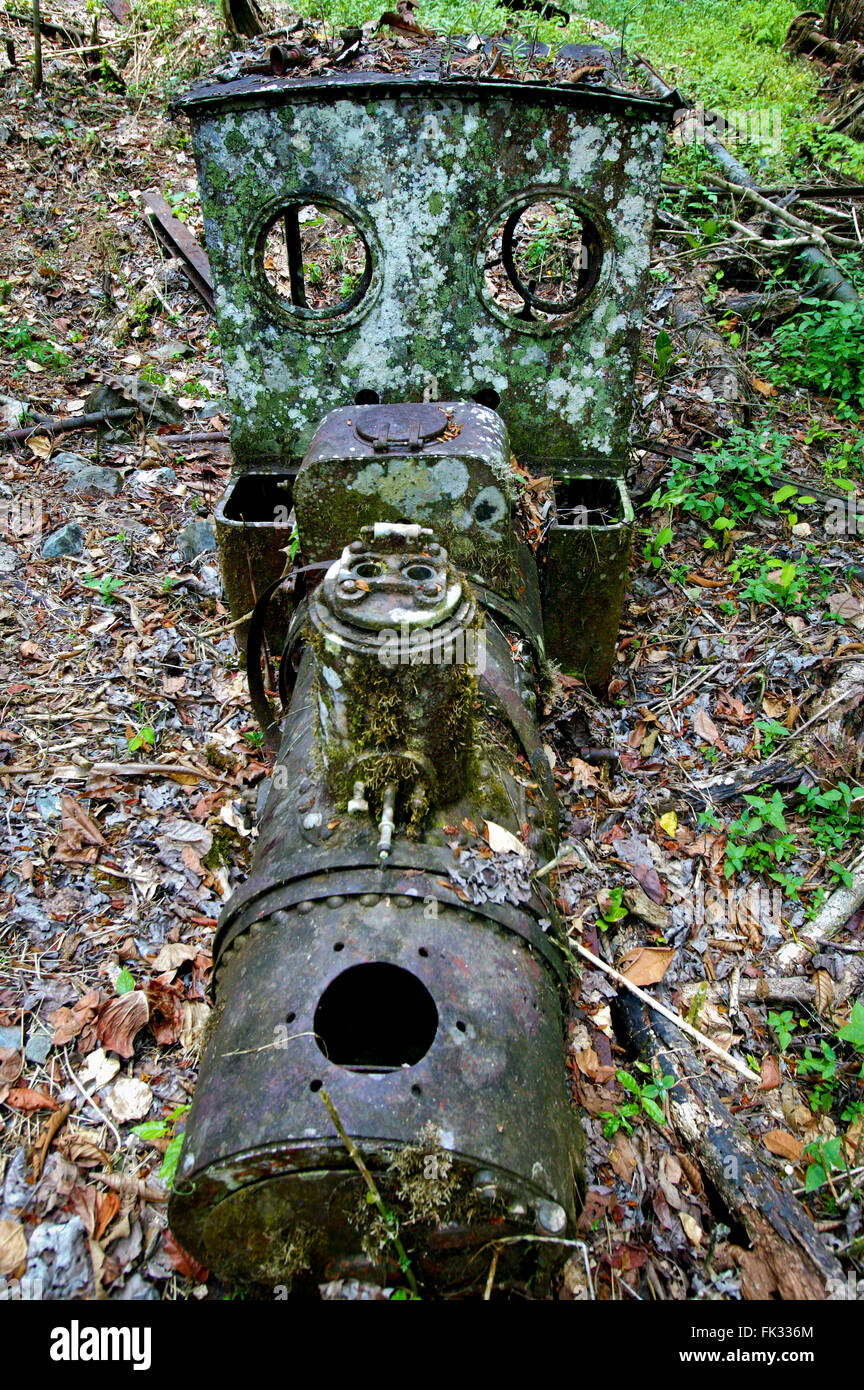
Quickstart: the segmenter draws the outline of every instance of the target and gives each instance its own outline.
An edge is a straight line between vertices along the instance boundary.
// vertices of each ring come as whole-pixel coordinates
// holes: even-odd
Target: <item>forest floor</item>
[[[146,30],[101,13],[102,67],[44,38],[45,88],[32,94],[26,31],[9,22],[20,67],[0,71],[4,102],[0,118],[0,429],[131,400],[139,411],[133,426],[50,438],[42,433],[0,453],[0,804],[6,828],[0,895],[0,1279],[41,1279],[45,1297],[174,1298],[231,1296],[170,1239],[164,1203],[195,1078],[216,916],[249,867],[258,789],[270,770],[252,715],[220,582],[211,517],[229,470],[227,409],[213,319],[150,234],[140,194],[157,188],[200,239],[203,235],[188,133],[167,116],[163,88],[211,65],[220,46],[213,12],[150,3]],[[860,305],[842,311],[804,286],[788,259],[744,243],[729,221],[751,225],[758,212],[706,181],[704,151],[670,143],[635,400],[631,480],[639,517],[614,673],[602,696],[563,676],[544,710],[544,734],[562,797],[567,855],[556,888],[574,942],[619,965],[738,1063],[738,1072],[696,1045],[706,1072],[777,1181],[795,1193],[854,1288],[864,1272],[864,1007],[858,1000],[864,951],[864,912],[850,910],[840,930],[785,973],[777,965],[840,885],[853,885],[864,822],[856,717],[864,642],[864,559],[855,520],[861,488],[864,333]],[[587,1135],[588,1194],[579,1239],[556,1290],[563,1299],[733,1299],[771,1288],[772,1272],[740,1258],[741,1235],[673,1123],[663,1081],[629,1052],[614,1015],[616,983],[588,965],[574,985],[568,1069]],[[788,189],[803,181],[840,190],[802,213],[847,242],[837,260],[859,285],[862,202],[843,149],[802,142],[769,167],[748,147],[745,161]],[[48,17],[90,32],[91,5],[59,0]],[[183,444],[176,435],[211,431],[216,439]],[[806,74],[811,115],[820,84]],[[794,69],[772,39],[774,65]]]

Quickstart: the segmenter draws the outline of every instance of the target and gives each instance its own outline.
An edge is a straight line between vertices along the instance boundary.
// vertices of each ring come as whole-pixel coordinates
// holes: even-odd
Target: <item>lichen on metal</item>
[[[285,463],[302,456],[322,415],[353,403],[361,391],[387,401],[496,399],[518,458],[563,468],[586,464],[611,474],[622,472],[632,383],[646,288],[650,235],[670,103],[574,86],[436,80],[427,73],[417,77],[345,73],[274,80],[248,79],[196,88],[181,103],[192,124],[232,421],[232,449],[239,466]],[[591,288],[574,311],[552,321],[520,319],[493,302],[484,279],[489,236],[514,208],[544,199],[565,200],[590,227],[600,256]],[[264,273],[262,254],[267,231],[289,207],[311,202],[341,212],[355,225],[369,250],[369,282],[358,301],[332,313],[301,308],[277,294]]]

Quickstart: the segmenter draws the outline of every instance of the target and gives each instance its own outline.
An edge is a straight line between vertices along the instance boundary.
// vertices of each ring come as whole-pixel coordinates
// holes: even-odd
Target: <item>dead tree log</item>
[[[821,1239],[810,1217],[785,1187],[776,1171],[757,1151],[750,1135],[723,1103],[705,1069],[683,1034],[660,1015],[647,1016],[645,1006],[631,997],[618,996],[619,1029],[635,1052],[677,1081],[668,1094],[671,1119],[680,1140],[693,1153],[705,1175],[729,1211],[744,1228],[752,1248],[728,1247],[732,1258],[739,1268],[744,1299],[824,1300],[842,1286],[843,1276],[840,1264]]]

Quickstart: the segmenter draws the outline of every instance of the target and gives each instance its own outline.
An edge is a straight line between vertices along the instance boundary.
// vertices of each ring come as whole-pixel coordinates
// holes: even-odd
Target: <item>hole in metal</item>
[[[312,1092],[317,1092],[321,1089],[323,1084],[322,1080],[318,1079],[314,1079],[311,1083],[310,1081],[309,1090]]]
[[[419,956],[423,958],[428,958],[428,953],[429,955],[427,948],[421,947],[418,951]]]
[[[353,573],[363,578],[372,578],[384,573],[386,567],[382,562],[368,561],[362,561],[353,567]]]
[[[414,564],[406,567],[403,571],[404,576],[412,581],[421,582],[434,578],[435,571],[431,567],[420,564]]]
[[[381,1073],[416,1064],[426,1055],[436,1036],[438,1024],[438,1012],[432,996],[420,980],[409,971],[388,963],[369,963],[351,967],[340,974],[325,989],[316,1008],[313,1025],[317,1046],[329,1061],[348,1070]]]
[[[483,388],[474,393],[472,398],[475,403],[482,405],[494,410],[499,406],[501,399],[500,394],[492,388]]]
[[[370,389],[361,389],[355,394],[354,401],[355,405],[376,405],[380,403],[380,397],[378,392]]]
[[[296,1018],[296,1013],[292,1011],[286,1015],[285,1022],[288,1024],[292,1023]]]
[[[266,226],[260,243],[263,273],[273,290],[289,306],[314,313],[342,313],[354,306],[365,293],[371,280],[372,264],[368,245],[361,231],[348,215],[322,203],[293,203],[282,208]]]
[[[560,527],[580,527],[618,525],[623,521],[622,505],[620,491],[613,480],[590,478],[570,478],[556,482],[554,488],[556,515],[556,524]]]
[[[576,310],[597,282],[602,262],[602,243],[596,227],[570,200],[550,197],[527,199],[490,231],[485,251],[483,271],[486,290],[494,304],[515,318],[532,322],[549,323]]]
[[[334,944],[333,949],[336,952],[341,952],[344,948],[344,943],[338,942]]]
[[[457,1030],[463,1033],[467,1031],[466,1024],[461,1020],[456,1022],[456,1026]]]

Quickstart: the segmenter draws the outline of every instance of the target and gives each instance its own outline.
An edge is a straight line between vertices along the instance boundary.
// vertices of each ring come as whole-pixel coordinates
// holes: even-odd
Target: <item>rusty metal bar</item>
[[[142,193],[142,199],[147,211],[149,224],[156,238],[172,256],[180,261],[183,272],[210,312],[215,313],[214,286],[207,254],[185,225],[173,215],[166,200],[156,190],[148,190]]]

